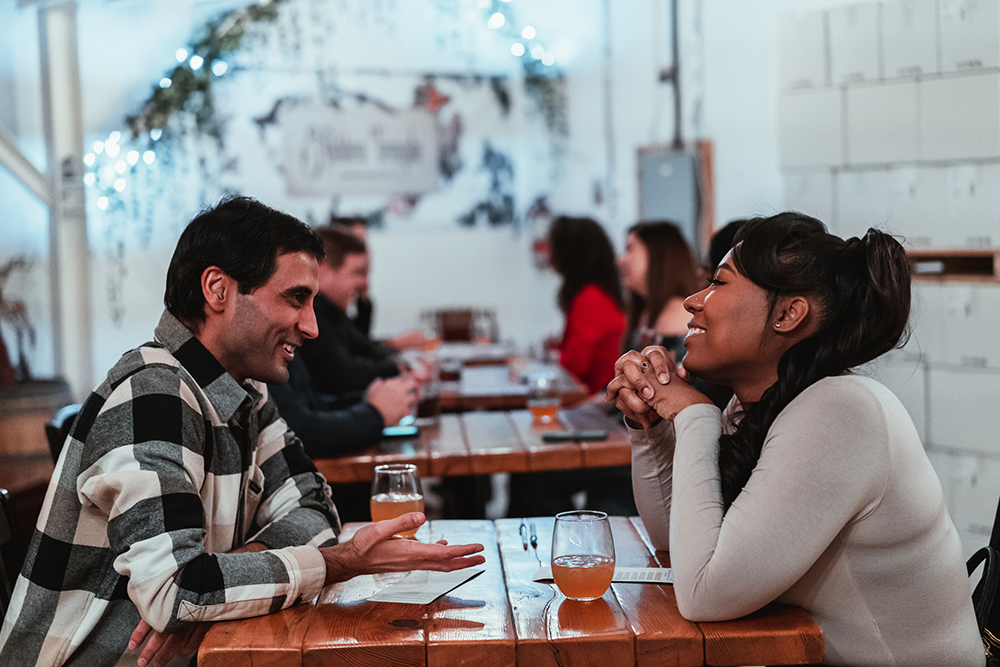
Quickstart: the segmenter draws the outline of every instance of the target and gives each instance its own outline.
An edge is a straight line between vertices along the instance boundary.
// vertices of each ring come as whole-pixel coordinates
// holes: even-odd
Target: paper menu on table
[[[616,567],[612,580],[613,583],[640,583],[673,584],[672,568]],[[553,578],[550,566],[542,565],[533,576],[532,580],[538,582],[552,582]]]
[[[400,581],[389,586],[369,598],[369,601],[391,602],[409,604],[429,604],[441,596],[484,572],[486,568],[471,568],[448,572],[416,571]]]

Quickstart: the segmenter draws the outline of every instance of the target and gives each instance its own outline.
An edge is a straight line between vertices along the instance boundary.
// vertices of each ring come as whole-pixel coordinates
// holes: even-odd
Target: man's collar
[[[182,322],[167,310],[164,310],[154,334],[154,339],[176,358],[206,394],[222,421],[228,422],[243,403],[249,399],[253,404],[262,397],[259,389],[252,380],[245,387],[238,384],[222,365]]]

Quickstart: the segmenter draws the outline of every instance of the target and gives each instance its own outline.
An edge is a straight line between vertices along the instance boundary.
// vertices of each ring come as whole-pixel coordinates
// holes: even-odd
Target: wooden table
[[[608,417],[597,404],[589,404],[558,413],[561,425],[573,430],[607,430],[608,438],[604,441],[551,443],[542,441],[543,434],[553,428],[533,427],[531,414],[526,410],[442,414],[437,425],[422,426],[418,437],[385,439],[380,445],[340,457],[314,459],[317,467],[330,483],[365,482],[372,480],[375,465],[392,463],[413,463],[421,476],[445,477],[489,474],[501,472],[521,472],[626,465],[631,461],[631,448],[626,430],[619,420]]]
[[[516,378],[512,379],[512,370],[510,364],[465,365],[461,368],[459,380],[441,383],[440,395],[441,412],[450,412],[474,410],[510,410],[526,408],[527,387]],[[563,407],[571,407],[580,404],[588,398],[590,390],[559,365],[549,365],[545,367],[555,374],[555,384],[560,394]]]
[[[418,665],[455,665],[596,666],[671,665],[676,667],[819,663],[825,656],[822,631],[802,609],[773,604],[743,619],[718,623],[691,623],[680,616],[671,585],[613,584],[601,599],[586,604],[567,600],[554,585],[531,581],[538,564],[531,552],[522,549],[518,519],[495,521],[434,521],[420,529],[419,540],[447,539],[453,543],[476,541],[485,545],[486,572],[426,606],[367,602],[379,588],[370,575],[327,587],[316,601],[269,616],[216,624],[205,637],[198,654],[200,667],[228,667],[245,664],[274,667]],[[667,562],[667,553],[651,551],[641,519],[616,517],[611,520],[619,566],[658,566]],[[553,518],[531,519],[538,526],[540,559],[547,562]],[[345,539],[361,524],[345,526]]]

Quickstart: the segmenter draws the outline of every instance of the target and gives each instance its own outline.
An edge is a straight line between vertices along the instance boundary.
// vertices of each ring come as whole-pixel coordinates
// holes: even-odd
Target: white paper
[[[383,590],[368,598],[369,601],[389,602],[409,604],[429,604],[441,596],[484,572],[486,568],[473,568],[459,570],[447,573],[443,572],[417,571],[411,573],[404,579],[387,587]]]
[[[640,583],[673,584],[672,568],[615,567],[612,583]],[[542,565],[531,579],[537,582],[551,582],[553,578],[550,566]]]

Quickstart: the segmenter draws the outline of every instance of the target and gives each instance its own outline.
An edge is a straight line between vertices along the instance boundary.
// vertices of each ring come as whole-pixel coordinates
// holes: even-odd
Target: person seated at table
[[[317,230],[324,243],[326,258],[319,266],[319,292],[314,301],[319,334],[316,338],[304,341],[300,351],[310,374],[314,388],[317,392],[334,395],[362,391],[377,378],[395,377],[404,369],[394,350],[371,339],[357,328],[347,316],[347,308],[367,286],[369,257],[365,243],[355,235],[338,227],[324,227]]]
[[[704,284],[699,278],[693,254],[677,226],[667,221],[639,222],[628,230],[625,253],[616,262],[627,294],[627,318],[628,326],[624,345],[625,349],[639,349],[652,344],[662,345],[682,358],[684,353],[683,342],[690,316],[684,307],[684,299],[699,290]]]
[[[627,352],[616,364],[617,376],[606,391],[627,417],[633,448],[634,487],[639,511],[654,547],[670,551],[677,605],[684,618],[694,621],[720,621],[742,617],[774,601],[803,607],[824,631],[827,665],[983,666],[984,659],[959,538],[944,505],[941,487],[905,408],[884,385],[851,371],[898,346],[906,330],[910,306],[910,267],[901,244],[876,229],[846,241],[829,234],[820,221],[794,212],[747,221],[709,287],[685,300],[691,318],[684,369],[677,369],[662,346]],[[692,375],[732,386],[736,397],[723,413],[689,384]]]
[[[549,235],[549,261],[552,268],[563,280],[558,295],[558,304],[565,316],[565,326],[559,349],[559,363],[587,386],[592,395],[601,393],[614,376],[614,364],[618,357],[622,337],[626,323],[623,311],[623,294],[621,281],[615,265],[614,249],[603,227],[593,219],[559,216],[552,222]]]
[[[708,282],[714,275],[716,269],[734,245],[736,235],[746,222],[746,219],[734,219],[718,230],[713,233],[709,245],[707,257],[702,269],[704,276],[704,282]]]
[[[558,296],[558,305],[566,315],[565,329],[560,346],[560,364],[585,384],[593,395],[603,401],[603,391],[614,376],[614,364],[619,355],[625,324],[622,289],[611,242],[602,226],[592,219],[561,216],[553,221],[549,236],[549,261],[553,269],[564,278]],[[549,515],[574,509],[573,496],[582,491],[586,494],[586,507],[628,517],[636,512],[630,485],[631,473],[628,465],[615,467],[512,474],[510,480],[510,498],[508,517]]]
[[[416,411],[417,382],[409,375],[386,379],[377,379],[363,392],[339,396],[317,394],[312,388],[308,370],[300,357],[296,356],[288,365],[289,380],[285,383],[268,384],[268,392],[284,420],[300,439],[306,454],[313,458],[335,457],[378,444],[383,439],[383,427],[399,424],[400,419]],[[330,483],[340,519],[345,522],[370,520],[370,483]]]
[[[269,614],[316,597],[325,586],[360,574],[421,569],[449,571],[482,563],[481,545],[424,544],[392,537],[423,522],[418,512],[361,528],[352,539],[338,544],[340,522],[326,483],[274,407],[264,382],[283,382],[298,345],[318,332],[312,306],[324,246],[314,231],[300,221],[249,198],[233,197],[199,214],[182,233],[167,271],[165,306],[153,341],[126,353],[84,403],[62,451],[0,633],[0,665],[159,665],[196,649],[210,622]]]
[[[348,307],[348,317],[354,324],[366,337],[370,337],[374,311],[374,305],[368,293],[367,281],[365,286],[360,290],[357,299]],[[380,340],[382,344],[395,350],[422,349],[427,342],[423,332],[418,330],[411,330],[392,338]],[[361,217],[349,217],[331,216],[329,224],[334,227],[338,226],[360,238],[367,245],[367,221]],[[369,263],[367,267],[370,273],[370,250],[369,254]]]

